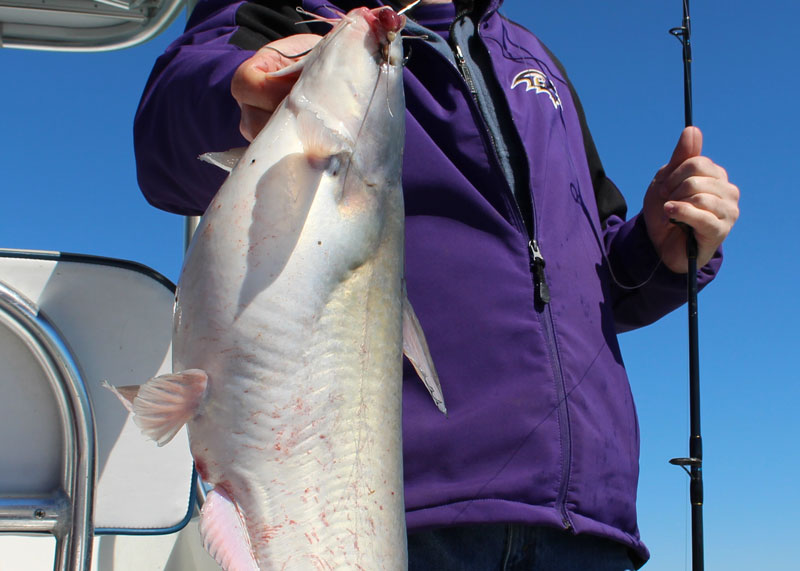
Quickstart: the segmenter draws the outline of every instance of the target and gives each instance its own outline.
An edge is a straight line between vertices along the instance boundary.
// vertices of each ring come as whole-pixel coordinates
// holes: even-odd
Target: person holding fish
[[[628,218],[626,202],[603,169],[579,101],[562,65],[532,33],[500,16],[501,0],[424,0],[407,10],[401,3],[355,0],[258,1],[200,0],[183,33],[156,62],[136,115],[134,132],[139,181],[146,198],[157,208],[185,215],[204,214],[227,174],[196,159],[199,155],[245,146],[271,127],[273,114],[288,125],[296,120],[302,160],[287,156],[253,180],[258,193],[277,182],[345,178],[337,196],[347,213],[381,190],[364,172],[402,169],[405,249],[403,348],[409,357],[402,372],[402,457],[408,562],[402,544],[395,559],[354,560],[314,555],[319,565],[344,568],[439,570],[492,570],[496,569],[618,571],[640,568],[650,557],[637,528],[638,424],[616,334],[650,324],[684,303],[687,265],[684,234],[674,221],[693,227],[697,241],[700,288],[715,278],[722,261],[721,245],[737,219],[739,191],[719,165],[702,155],[702,133],[695,127],[684,129],[667,164],[656,171],[639,213]],[[320,77],[333,50],[343,21],[364,22],[365,37],[378,37],[373,59],[380,71],[404,64],[405,140],[402,156],[381,154],[364,164],[352,162],[383,145],[380,136],[402,137],[402,100],[387,94],[388,77],[378,70],[375,81],[344,96],[305,76]],[[285,543],[290,554],[267,564],[278,568],[334,530],[321,511],[319,527],[284,536],[306,513],[271,522],[255,534],[244,520],[245,545],[255,553],[271,541]],[[325,120],[327,109],[365,102],[369,119],[350,132]],[[438,412],[416,371],[436,398],[432,357],[447,407],[447,416]],[[370,536],[353,532],[346,549],[370,552]],[[228,537],[209,531],[203,539],[219,553]],[[244,284],[248,305],[261,294],[249,275]],[[266,567],[258,556],[239,567],[216,557],[227,569]],[[377,504],[346,516],[351,522],[384,509]],[[230,525],[247,518],[244,506],[235,503]],[[262,160],[251,152],[232,174]],[[371,488],[353,502],[360,505],[383,491]],[[410,348],[409,337],[429,346],[430,355]],[[293,226],[298,247],[306,248],[303,228]],[[403,40],[407,59],[402,63],[392,50]],[[269,455],[288,441],[262,442]],[[248,272],[259,263],[251,243]],[[297,415],[315,413],[297,399]],[[276,228],[282,226],[279,214],[266,216]],[[337,73],[361,73],[342,66]]]

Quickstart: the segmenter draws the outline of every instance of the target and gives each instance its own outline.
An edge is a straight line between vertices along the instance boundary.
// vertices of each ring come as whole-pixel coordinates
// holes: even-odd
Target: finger
[[[703,176],[694,176],[685,180],[672,192],[665,199],[665,201],[682,201],[691,200],[693,197],[706,195],[715,197],[722,201],[724,204],[732,209],[738,207],[739,193],[738,187],[726,181],[715,178]]]
[[[233,96],[241,106],[247,105],[260,108],[271,113],[274,110],[291,89],[295,78],[286,77],[276,78],[269,78],[264,70],[260,67],[260,63],[256,60],[251,59],[239,68],[232,79],[231,86],[231,92]]]
[[[284,67],[296,61],[305,55],[323,38],[315,34],[302,33],[284,37],[269,43],[264,48],[269,49],[278,53],[283,58],[280,67]]]
[[[684,182],[693,178],[702,179],[707,179],[710,181],[719,181],[724,184],[728,184],[728,175],[725,169],[715,163],[707,157],[703,156],[696,156],[686,160],[677,167],[668,175],[664,178],[660,191],[661,195],[666,198],[675,192]]]
[[[702,133],[699,128],[691,126],[684,129],[681,134],[668,164],[664,168],[665,174],[670,173],[687,160],[700,155],[702,151],[702,144],[703,142]]]
[[[734,213],[728,212],[726,208],[718,209],[719,203],[712,198],[707,196],[700,199],[695,199],[698,203],[688,202],[667,202],[664,207],[665,213],[672,221],[685,224],[693,229],[699,240],[705,243],[711,243],[715,248],[726,237],[735,222],[738,211]]]
[[[312,34],[296,34],[269,43],[240,65],[234,74],[231,83],[231,93],[240,105],[250,105],[272,112],[288,93],[298,76],[299,72],[272,78],[271,73],[289,66],[319,42],[322,37]]]
[[[313,34],[295,34],[270,42],[259,49],[252,59],[256,66],[266,73],[278,71],[300,60],[321,40],[321,36]]]
[[[721,219],[725,218],[727,214],[727,208],[724,201],[718,196],[706,193],[693,195],[683,200],[673,200],[665,203],[665,210],[669,211],[673,211],[684,208],[684,205],[689,205],[698,210],[702,210],[713,214],[716,218]]]
[[[248,141],[252,142],[271,117],[272,113],[251,105],[242,105],[241,109],[240,132]]]

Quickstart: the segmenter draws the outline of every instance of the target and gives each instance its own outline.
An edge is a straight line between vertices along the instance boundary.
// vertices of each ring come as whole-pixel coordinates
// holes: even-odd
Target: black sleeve
[[[585,112],[575,89],[569,78],[563,65],[553,53],[543,43],[542,45],[552,59],[567,82],[576,108],[581,126],[584,146],[586,153],[600,219],[604,227],[608,218],[613,215],[625,219],[627,212],[627,206],[622,194],[616,186],[607,176],[601,161],[586,120]]]
[[[297,11],[298,7],[302,6],[302,2],[293,0],[251,0],[241,5],[236,14],[236,22],[238,29],[232,36],[230,42],[244,49],[256,51],[266,43],[291,35],[301,33],[316,33],[321,35],[327,32],[330,27],[323,23],[300,23],[310,18]]]

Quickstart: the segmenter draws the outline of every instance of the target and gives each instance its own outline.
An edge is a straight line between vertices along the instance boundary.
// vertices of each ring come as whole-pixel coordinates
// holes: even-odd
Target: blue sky
[[[720,277],[700,295],[700,339],[703,417],[707,569],[795,569],[796,513],[800,508],[800,493],[797,489],[800,377],[794,358],[799,352],[797,329],[800,270],[794,260],[800,205],[797,177],[799,159],[796,57],[800,43],[794,26],[800,16],[800,7],[789,1],[693,2],[695,121],[705,133],[705,153],[725,167],[742,192],[741,217],[726,245],[726,260]],[[177,281],[182,251],[182,220],[151,208],[138,193],[133,161],[131,120],[152,63],[182,26],[182,17],[167,32],[144,46],[102,54],[49,53],[0,50],[3,88],[0,92],[0,193],[0,247],[71,251],[136,260]],[[562,0],[552,3],[508,0],[504,12],[536,32],[562,60],[580,94],[605,167],[626,196],[631,214],[639,209],[644,191],[655,170],[668,160],[683,123],[680,45],[666,30],[681,23],[681,3],[677,0],[655,2]],[[650,327],[621,337],[641,423],[640,527],[653,555],[647,571],[689,569],[688,478],[667,460],[688,453],[686,314],[683,308]]]

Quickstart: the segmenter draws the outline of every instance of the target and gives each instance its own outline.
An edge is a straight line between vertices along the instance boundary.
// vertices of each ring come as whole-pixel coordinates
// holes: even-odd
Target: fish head
[[[345,14],[308,57],[312,60],[305,65],[308,72],[313,66],[313,73],[304,72],[289,97],[289,104],[297,113],[309,116],[305,123],[319,123],[328,135],[303,141],[306,154],[324,159],[335,155],[349,163],[348,169],[355,168],[367,184],[385,188],[390,180],[399,183],[405,128],[404,121],[405,105],[402,80],[403,54],[400,32],[405,24],[405,17],[388,7],[372,9],[360,7]]]

